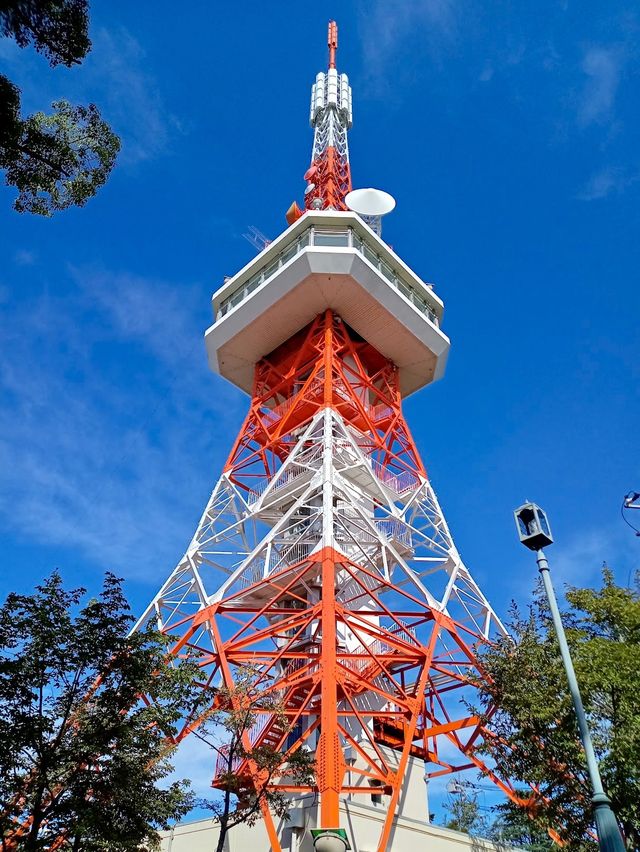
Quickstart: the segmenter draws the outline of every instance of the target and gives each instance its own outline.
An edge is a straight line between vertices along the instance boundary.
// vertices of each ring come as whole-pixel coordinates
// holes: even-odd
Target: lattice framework
[[[475,767],[484,771],[509,795],[516,796],[509,783],[498,778],[476,753],[485,731],[459,700],[471,691],[470,680],[482,676],[477,664],[477,648],[505,629],[459,555],[402,413],[397,369],[329,310],[256,365],[253,398],[246,418],[186,554],[138,623],[153,618],[174,640],[173,655],[197,654],[213,707],[220,684],[232,685],[236,668],[250,663],[260,669],[260,690],[276,692],[285,703],[288,726],[265,713],[249,736],[251,745],[270,744],[286,755],[299,748],[311,748],[317,757],[316,791],[320,793],[322,826],[338,826],[339,797],[370,795],[381,787],[391,798],[378,849],[385,850],[409,756],[424,758],[432,776]],[[259,784],[246,760],[234,768],[249,786]],[[264,818],[274,850],[280,849],[275,825],[265,809]],[[200,720],[186,719],[180,738],[190,733]],[[284,784],[282,789],[299,796],[312,790]]]

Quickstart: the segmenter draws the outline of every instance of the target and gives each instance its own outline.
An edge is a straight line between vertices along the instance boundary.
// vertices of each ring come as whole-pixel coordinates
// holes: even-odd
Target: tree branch
[[[54,170],[62,174],[69,179],[72,175],[72,173],[67,171],[63,168],[61,163],[57,163],[53,161],[36,151],[31,150],[26,146],[20,144],[16,144],[16,148],[22,153],[39,161],[49,166]]]

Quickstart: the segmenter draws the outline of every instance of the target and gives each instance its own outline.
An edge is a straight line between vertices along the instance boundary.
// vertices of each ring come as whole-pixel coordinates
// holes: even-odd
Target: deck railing
[[[433,307],[399,269],[393,267],[385,260],[364,240],[357,234],[353,228],[339,229],[315,225],[308,228],[296,238],[284,246],[276,257],[246,280],[232,293],[221,302],[218,311],[217,318],[222,318],[231,310],[240,304],[298,254],[309,246],[347,248],[355,249],[373,265],[391,285],[409,300],[421,313],[425,314],[432,324],[439,327],[439,319]]]

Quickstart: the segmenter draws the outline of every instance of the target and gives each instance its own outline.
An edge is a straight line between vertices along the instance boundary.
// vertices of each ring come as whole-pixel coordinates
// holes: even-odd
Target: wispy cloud
[[[0,394],[5,402],[0,412],[0,486],[4,499],[0,507],[0,521],[26,540],[35,535],[38,541],[72,548],[84,554],[91,563],[157,584],[184,549],[223,459],[216,450],[215,433],[235,428],[245,405],[241,395],[219,384],[207,371],[200,320],[195,309],[195,289],[109,271],[74,269],[64,296],[51,297],[46,291],[28,303],[2,305],[2,336],[7,348],[0,360]]]
[[[623,63],[623,54],[619,48],[594,45],[587,49],[584,55],[581,67],[583,73],[586,77],[579,104],[578,119],[580,124],[584,127],[611,119]]]
[[[455,35],[457,24],[457,6],[454,0],[375,0],[363,6],[360,16],[360,34],[366,75],[371,91],[386,91],[390,84],[388,76],[392,71],[397,52],[407,50],[407,40],[419,35],[426,45],[434,46],[441,39],[450,40]]]
[[[72,277],[86,297],[87,307],[93,306],[106,315],[111,333],[123,340],[133,340],[142,344],[148,351],[167,364],[179,368],[184,366],[183,362],[194,354],[194,349],[203,350],[202,331],[196,320],[197,313],[195,307],[200,297],[198,289],[181,282],[179,287],[171,283],[125,272],[113,272],[100,267],[76,267],[72,265],[68,268]]]
[[[636,564],[635,542],[627,534],[621,522],[616,526],[581,531],[566,541],[558,541],[554,546],[553,552],[550,556],[551,572],[559,594],[564,584],[576,586],[599,585],[602,567],[605,562],[614,571],[617,582],[626,584],[629,574]]]
[[[156,80],[149,70],[144,51],[138,41],[123,27],[110,30],[101,27],[93,37],[93,48],[83,66],[82,85],[92,87],[97,93],[95,97],[114,128],[121,135],[123,144],[121,157],[125,162],[134,163],[148,159],[164,152],[169,145],[172,136],[180,126],[180,122],[166,107]]]
[[[577,530],[570,536],[558,536],[552,548],[548,553],[552,580],[559,599],[563,598],[566,586],[600,586],[603,562],[607,564],[614,573],[616,582],[626,585],[629,578],[637,568],[637,544],[621,521],[613,524]],[[538,579],[534,557],[521,552],[518,558],[521,569],[513,573],[505,586],[505,591],[522,606],[526,607]]]
[[[608,166],[596,172],[591,176],[577,196],[578,200],[589,201],[602,199],[608,196],[622,193],[630,186],[638,181],[640,177],[637,173],[631,173],[627,169]]]
[[[122,148],[119,157],[120,164],[134,165],[163,154],[170,149],[173,140],[182,130],[184,124],[167,106],[156,75],[151,70],[151,64],[138,40],[124,27],[102,28],[92,32],[92,49],[82,64],[70,70],[62,68],[51,69],[44,58],[31,50],[20,49],[8,38],[0,39],[0,59],[10,65],[12,79],[21,88],[23,109],[27,114],[36,110],[47,111],[53,101],[64,97],[75,103],[95,102],[104,117],[121,138]]]
[[[14,257],[14,262],[19,266],[28,266],[33,265],[36,261],[37,257],[35,252],[28,250],[24,249],[20,249],[15,252]]]

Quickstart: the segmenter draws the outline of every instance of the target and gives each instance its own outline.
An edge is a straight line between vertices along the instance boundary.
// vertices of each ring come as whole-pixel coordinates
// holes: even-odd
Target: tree
[[[0,75],[0,168],[5,170],[7,183],[18,188],[18,196],[14,204],[16,211],[34,213],[46,216],[74,205],[81,206],[104,184],[115,162],[120,146],[119,139],[102,119],[95,105],[73,106],[64,99],[53,103],[54,112],[50,115],[40,112],[25,118],[21,118],[19,89],[4,75]],[[51,66],[62,64],[69,66],[80,63],[92,47],[88,35],[88,0],[0,0],[0,28],[4,36],[14,38],[20,47],[31,45],[46,57]]]
[[[286,713],[286,708],[279,695],[266,691],[260,676],[260,670],[252,666],[242,666],[235,670],[233,686],[223,686],[217,692],[217,707],[207,720],[205,727],[195,734],[217,753],[216,786],[223,791],[221,799],[201,801],[201,805],[211,810],[219,821],[220,829],[216,852],[223,852],[226,836],[231,829],[241,823],[252,825],[258,820],[265,804],[276,817],[287,819],[290,800],[277,786],[278,781],[289,781],[295,784],[313,784],[314,756],[304,749],[299,749],[283,758],[283,752],[270,745],[253,745],[251,734],[259,720],[268,719],[273,731],[277,729],[280,739],[290,727]],[[245,767],[245,772],[237,772],[241,764]],[[219,730],[223,736],[216,736]]]
[[[186,781],[166,781],[172,769],[167,738],[174,736],[180,719],[192,708],[194,668],[185,664],[172,667],[166,665],[166,641],[153,630],[127,635],[132,619],[118,579],[107,573],[100,597],[83,603],[84,589],[66,590],[56,572],[31,595],[10,594],[0,612],[0,849],[49,850],[56,838],[62,838],[62,849],[78,852],[125,852],[158,846],[158,830],[187,812],[193,802]],[[150,697],[148,701],[138,700],[142,693]]]
[[[525,619],[514,607],[510,627],[513,641],[504,638],[482,655],[481,662],[489,678],[478,683],[483,711],[495,705],[498,709],[488,721],[494,735],[486,740],[485,749],[491,754],[500,772],[518,782],[536,785],[540,792],[531,800],[534,823],[541,828],[554,827],[573,849],[594,848],[588,838],[592,827],[591,792],[574,712],[543,590],[539,586],[533,607]],[[631,850],[640,848],[640,595],[637,585],[635,590],[616,586],[611,571],[604,566],[602,588],[570,588],[566,595],[570,608],[563,618],[605,787]]]
[[[477,792],[473,790],[472,786],[464,783],[454,782],[456,785],[455,790],[449,793],[444,807],[448,814],[444,827],[471,835],[488,835],[490,826],[486,817],[482,814]]]
[[[499,846],[505,845],[524,849],[530,852],[551,852],[558,848],[551,839],[547,831],[535,824],[521,806],[509,800],[493,807],[496,817],[487,836]],[[519,795],[524,799],[530,794],[531,790],[518,790]]]

